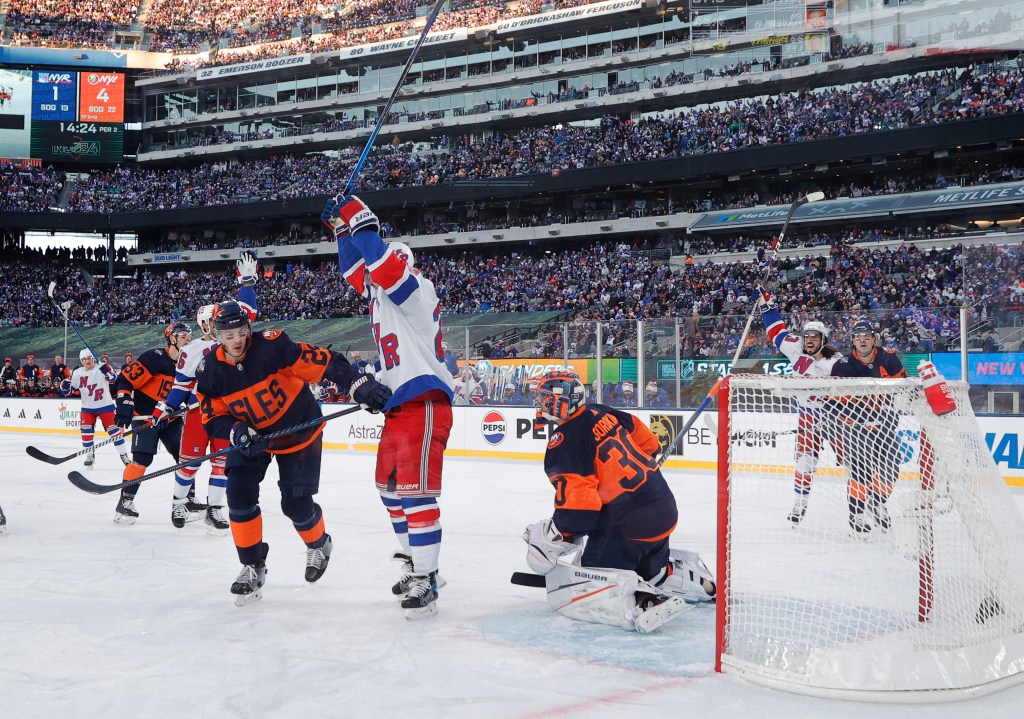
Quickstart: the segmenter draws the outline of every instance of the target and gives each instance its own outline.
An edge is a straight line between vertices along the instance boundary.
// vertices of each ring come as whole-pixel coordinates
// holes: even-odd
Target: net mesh
[[[733,376],[720,415],[720,442],[728,442],[727,471],[720,473],[729,497],[725,553],[727,578],[721,656],[724,664],[770,680],[816,688],[870,691],[963,689],[1010,677],[1024,670],[1024,520],[980,435],[963,383],[950,383],[959,408],[940,418],[931,411],[918,380],[848,380],[787,377]]]

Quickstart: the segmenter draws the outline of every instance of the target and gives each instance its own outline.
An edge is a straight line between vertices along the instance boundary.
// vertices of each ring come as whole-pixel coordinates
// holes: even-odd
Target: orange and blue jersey
[[[674,497],[654,458],[660,447],[657,436],[635,416],[603,405],[586,404],[554,430],[548,443],[545,459],[545,471],[555,489],[554,525],[565,535],[609,534],[635,541],[656,541],[667,538],[676,526],[678,515]]]

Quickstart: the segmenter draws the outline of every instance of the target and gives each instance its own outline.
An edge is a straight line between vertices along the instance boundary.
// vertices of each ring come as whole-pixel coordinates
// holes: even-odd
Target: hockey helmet
[[[173,322],[166,327],[164,331],[164,335],[168,345],[170,345],[174,336],[181,334],[191,334],[191,329],[189,325],[182,321],[178,320]]]
[[[576,373],[558,370],[554,370],[546,373],[538,378],[538,386],[535,404],[538,415],[555,422],[563,421],[572,415],[585,403],[585,389]]]
[[[873,328],[869,322],[865,319],[857,319],[850,328],[850,332],[851,338],[861,334],[872,335],[873,337],[875,333]]]
[[[213,328],[212,321],[216,305],[211,304],[200,307],[197,313],[196,320],[204,334],[211,334]]]
[[[91,350],[87,348],[85,348],[80,351],[79,358],[80,361],[83,362],[87,359],[91,358],[91,359],[95,360],[95,357]]]
[[[822,341],[823,344],[828,342],[830,334],[826,325],[819,321],[810,321],[805,324],[802,331],[801,336],[805,336],[810,332],[815,332],[821,335]]]
[[[409,246],[405,243],[397,241],[392,241],[387,244],[387,247],[395,254],[404,260],[410,269],[413,269],[415,262],[415,258],[413,252]]]
[[[213,326],[217,331],[235,329],[242,327],[251,327],[251,321],[249,313],[239,302],[231,300],[217,304],[214,309],[213,314]]]

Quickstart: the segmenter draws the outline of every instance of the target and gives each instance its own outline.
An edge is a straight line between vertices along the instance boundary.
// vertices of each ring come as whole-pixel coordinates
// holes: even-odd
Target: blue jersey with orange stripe
[[[318,403],[307,387],[307,383],[317,383],[326,378],[347,390],[358,373],[340,353],[304,343],[293,342],[284,332],[272,329],[252,334],[250,347],[238,363],[231,362],[225,354],[223,346],[219,346],[202,360],[197,371],[197,388],[204,424],[210,437],[229,439],[231,427],[238,421],[243,421],[266,435],[323,416]],[[268,450],[272,453],[291,453],[303,448],[323,431],[321,424],[308,430],[291,434],[274,441]]]
[[[558,426],[549,440],[545,457],[545,470],[555,490],[554,525],[565,535],[605,533],[637,541],[656,541],[667,537],[675,527],[678,515],[674,497],[654,457],[659,449],[658,439],[649,428],[633,415],[603,405],[587,404]]]

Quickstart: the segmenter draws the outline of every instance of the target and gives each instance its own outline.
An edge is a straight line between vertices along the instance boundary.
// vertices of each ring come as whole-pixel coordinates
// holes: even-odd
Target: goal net
[[[1024,678],[1024,519],[982,439],[963,383],[949,382],[959,408],[941,418],[933,413],[916,378],[875,380],[738,375],[725,380],[719,399],[719,593],[717,647],[720,670],[742,672],[747,678],[822,696],[911,701],[934,699],[936,691],[967,697]]]

